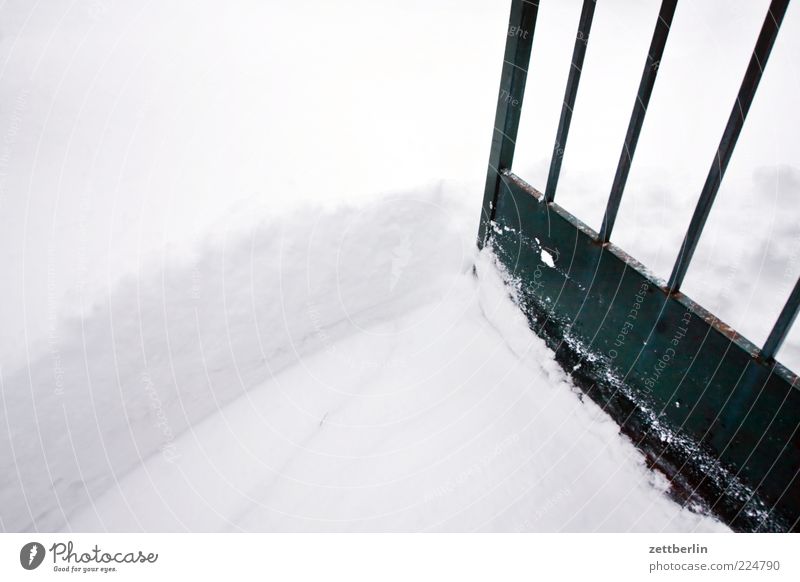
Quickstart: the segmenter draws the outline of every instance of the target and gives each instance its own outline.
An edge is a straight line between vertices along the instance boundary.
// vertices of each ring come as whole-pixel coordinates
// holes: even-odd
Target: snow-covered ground
[[[580,397],[512,305],[489,258],[473,252],[508,13],[507,3],[490,0],[287,2],[9,0],[0,7],[0,268],[0,529],[521,530],[715,530],[724,528],[671,502],[662,484],[598,408]],[[800,270],[800,185],[796,62],[800,11],[793,4],[686,284],[686,291],[757,343],[763,339]],[[617,242],[662,275],[669,272],[768,2],[681,2],[618,223]],[[557,200],[597,227],[659,3],[617,1],[599,5]],[[580,2],[542,2],[515,170],[540,188],[549,158]],[[800,332],[793,332],[780,358],[800,369]]]
[[[88,317],[70,323],[62,334],[62,386],[53,390],[49,355],[4,380],[5,421],[13,437],[2,440],[3,522],[7,529],[144,530],[651,530],[721,530],[725,527],[673,503],[634,447],[619,436],[617,426],[593,403],[582,401],[541,340],[530,332],[488,254],[477,259],[478,277],[473,276],[475,216],[450,188],[439,184],[414,193],[381,198],[365,206],[332,211],[305,209],[276,222],[258,222],[245,232],[211,243],[189,264],[168,266],[126,282]]]

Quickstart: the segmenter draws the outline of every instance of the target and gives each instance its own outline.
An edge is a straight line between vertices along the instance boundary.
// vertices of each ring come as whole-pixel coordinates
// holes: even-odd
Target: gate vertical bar
[[[545,197],[548,202],[553,202],[563,160],[570,125],[587,47],[595,8],[597,0],[584,0],[580,17],[566,89],[549,172],[545,193]]]
[[[772,0],[766,17],[760,32],[732,111],[720,142],[715,159],[712,164],[669,280],[668,286],[671,292],[678,291],[682,284],[724,175],[751,105],[790,0]]]
[[[493,219],[497,198],[501,184],[501,172],[510,168],[512,164],[524,93],[538,8],[538,1],[522,0],[512,0],[496,114],[478,237],[478,247],[482,248],[488,237],[490,223]]]
[[[784,341],[796,318],[800,309],[800,278],[799,278],[776,322],[761,351],[762,357],[767,360],[773,360]]]
[[[660,9],[641,79],[615,176],[598,238],[602,242],[609,241],[632,163],[632,159],[635,152],[639,137],[652,93],[677,4],[677,0],[663,0]]]

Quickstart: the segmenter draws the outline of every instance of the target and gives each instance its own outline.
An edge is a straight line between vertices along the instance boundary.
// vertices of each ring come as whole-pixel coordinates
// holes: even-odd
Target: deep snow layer
[[[718,522],[683,509],[666,497],[660,477],[646,469],[641,456],[596,405],[581,398],[512,302],[490,255],[473,256],[474,221],[454,197],[434,187],[416,193],[384,197],[366,206],[330,210],[306,209],[279,221],[257,222],[244,234],[207,240],[190,263],[167,263],[126,282],[89,316],[69,322],[47,354],[3,379],[0,437],[0,514],[4,530],[468,530],[622,531],[725,530]]]
[[[468,276],[507,26],[508,3],[491,0],[324,1],[192,0],[133,2],[7,0],[0,9],[0,315],[0,529],[64,528],[96,499],[107,523],[124,517],[124,507],[103,494],[161,459],[187,464],[197,424],[284,384],[288,396],[322,391],[299,373],[307,368],[334,386],[364,367],[377,368],[363,394],[424,375],[426,363],[409,354],[392,378],[380,350],[388,350],[385,327],[425,319],[434,329],[454,303],[466,313],[446,341],[458,346],[479,328],[474,295],[486,291],[486,277],[476,282]],[[687,280],[685,292],[757,343],[764,340],[800,269],[798,170],[797,48],[800,8],[792,4]],[[677,11],[613,240],[662,276],[669,274],[769,0],[683,2]],[[603,2],[596,13],[557,201],[596,229],[599,225],[659,2]],[[542,2],[514,170],[542,189],[550,159],[581,2]],[[430,470],[431,487],[413,490],[426,503],[419,514],[478,491],[501,462],[523,468],[528,457],[464,452],[463,463]],[[452,199],[432,214],[398,207],[385,211],[372,194],[451,175],[471,185],[458,198],[469,208],[463,219],[453,216]],[[202,233],[229,206],[252,198],[265,221],[193,248],[193,263],[164,248]],[[521,524],[566,523],[558,508],[588,497],[589,484],[547,492],[547,483],[524,478],[538,509],[519,512]],[[464,345],[467,371],[484,367],[492,379],[522,365],[476,347],[508,340],[508,329]],[[278,458],[291,458],[295,441],[258,424],[253,430]],[[457,384],[441,406],[460,410],[457,398],[471,390],[494,395],[517,387]],[[334,204],[359,200],[361,210],[289,212],[303,201]],[[795,370],[800,366],[800,326],[791,333],[779,358]],[[328,408],[304,415],[326,438],[337,424]],[[475,436],[498,416],[490,410],[463,431]],[[342,376],[328,374],[322,359],[339,358]],[[370,425],[397,419],[388,413],[351,422]],[[164,257],[163,265],[142,267],[143,258],[154,251]],[[398,352],[411,348],[412,330],[397,335]],[[452,355],[432,331],[430,353]],[[533,450],[522,436],[500,451]],[[434,456],[453,452],[429,433]],[[536,391],[536,371],[514,375]],[[150,471],[165,498],[167,473]],[[247,470],[266,480],[267,471],[259,461]],[[142,524],[158,525],[131,500]],[[530,438],[538,443],[549,428],[541,423]],[[351,527],[390,527],[385,522],[356,522]],[[592,524],[625,529],[629,524],[598,520]],[[247,480],[230,475],[232,486],[247,490]],[[67,325],[59,320],[64,308],[77,315]],[[183,499],[186,489],[169,486],[169,495]],[[603,432],[611,448],[624,445]],[[412,471],[395,459],[402,476]],[[314,402],[334,404],[316,392]]]

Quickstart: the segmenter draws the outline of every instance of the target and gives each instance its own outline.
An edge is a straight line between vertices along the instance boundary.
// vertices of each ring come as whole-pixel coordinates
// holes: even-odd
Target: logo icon
[[[46,551],[43,545],[37,542],[29,542],[23,546],[20,552],[20,562],[23,568],[27,570],[32,570],[40,566],[44,559]]]

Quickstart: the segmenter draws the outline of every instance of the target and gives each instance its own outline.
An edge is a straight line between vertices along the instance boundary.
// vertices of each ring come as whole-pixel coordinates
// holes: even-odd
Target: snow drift
[[[681,508],[664,495],[664,485],[598,407],[582,399],[510,299],[490,254],[473,256],[475,221],[458,201],[464,194],[440,184],[417,192],[382,197],[370,204],[336,209],[304,208],[279,219],[250,220],[249,227],[207,239],[189,256],[173,257],[125,281],[86,317],[65,321],[54,344],[36,360],[3,378],[0,506],[5,530],[422,530],[724,530],[719,523]]]

